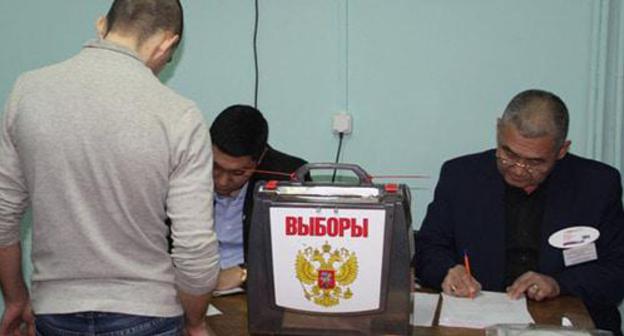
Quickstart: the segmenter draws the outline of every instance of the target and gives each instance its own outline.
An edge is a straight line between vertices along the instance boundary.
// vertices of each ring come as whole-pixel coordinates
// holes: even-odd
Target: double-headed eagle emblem
[[[358,263],[356,254],[344,248],[336,249],[332,251],[332,246],[325,242],[321,249],[308,247],[298,252],[295,263],[296,275],[302,286],[305,298],[320,306],[329,307],[340,304],[340,299],[349,299],[354,295],[349,286],[356,280],[358,273]]]

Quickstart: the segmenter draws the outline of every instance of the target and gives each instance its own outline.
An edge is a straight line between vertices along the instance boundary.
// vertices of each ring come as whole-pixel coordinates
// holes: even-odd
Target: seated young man
[[[244,283],[246,277],[245,260],[246,260],[254,186],[257,181],[268,180],[288,180],[287,176],[270,172],[292,173],[307,162],[299,158],[282,153],[272,148],[267,143],[269,126],[259,110],[247,105],[233,105],[221,112],[211,125],[210,132],[212,140],[214,165],[213,172],[215,199],[214,209],[216,229],[221,259],[221,271],[216,289],[223,291],[237,287]]]

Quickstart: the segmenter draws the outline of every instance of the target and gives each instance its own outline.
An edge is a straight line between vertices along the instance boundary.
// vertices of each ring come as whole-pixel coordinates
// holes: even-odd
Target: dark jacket
[[[617,170],[601,163],[569,154],[558,161],[550,175],[546,188],[546,202],[541,231],[541,244],[536,272],[548,275],[557,280],[563,294],[570,294],[582,298],[598,327],[620,330],[620,319],[617,307],[624,296],[624,213],[622,209],[622,193],[620,175]],[[504,291],[505,259],[505,245],[504,180],[497,169],[494,149],[485,152],[453,159],[443,164],[433,201],[429,206],[416,242],[416,252],[413,262],[417,276],[425,286],[439,288],[449,268],[462,262],[463,249],[470,250],[472,274],[482,285],[484,290]],[[594,227],[600,231],[600,237],[596,242],[598,260],[568,267],[564,265],[562,251],[549,245],[548,236],[562,228],[581,225]]]
[[[267,151],[262,159],[261,163],[255,168],[259,170],[272,171],[290,174],[294,172],[300,167],[307,163],[304,160],[278,151],[268,146]],[[249,230],[251,222],[251,216],[253,204],[253,193],[257,182],[261,181],[276,180],[280,181],[289,180],[287,176],[263,173],[255,173],[249,180],[243,208],[243,229],[244,251],[245,261],[247,260],[248,250]]]

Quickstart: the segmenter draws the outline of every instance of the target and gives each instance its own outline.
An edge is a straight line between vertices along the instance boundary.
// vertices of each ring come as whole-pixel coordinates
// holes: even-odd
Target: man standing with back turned
[[[481,289],[507,292],[512,299],[523,295],[538,301],[565,295],[577,296],[584,301],[597,327],[614,331],[617,335],[621,335],[618,305],[624,296],[624,213],[622,207],[621,177],[617,170],[602,163],[568,153],[570,141],[566,140],[569,121],[567,107],[557,95],[541,90],[529,90],[520,93],[511,100],[497,124],[497,148],[447,161],[442,167],[433,202],[429,206],[421,230],[417,237],[414,264],[416,275],[425,286],[440,288],[449,295],[464,296],[474,295]],[[462,264],[464,250],[470,254],[471,276]],[[556,237],[563,237],[564,244],[556,242]]]
[[[171,58],[182,37],[183,25],[182,7],[178,0],[115,0],[108,14],[96,22],[100,39],[88,42],[79,54],[63,62],[24,74],[17,81],[7,103],[2,126],[0,143],[0,283],[6,306],[0,329],[0,335],[12,334],[24,321],[33,332],[33,319],[39,335],[96,335],[180,335],[184,327],[189,335],[206,335],[205,311],[218,275],[218,247],[213,229],[212,204],[212,162],[209,131],[195,104],[163,85],[156,76]],[[26,290],[20,265],[19,222],[28,206],[33,209],[32,296]],[[171,218],[172,254],[167,249],[167,218]]]

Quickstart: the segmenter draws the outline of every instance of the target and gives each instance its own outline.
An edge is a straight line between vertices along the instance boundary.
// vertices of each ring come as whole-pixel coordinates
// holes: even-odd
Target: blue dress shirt
[[[231,197],[215,194],[215,225],[217,237],[219,244],[220,261],[222,269],[236,266],[244,262],[243,231],[243,209],[248,182],[241,189],[236,196]]]

